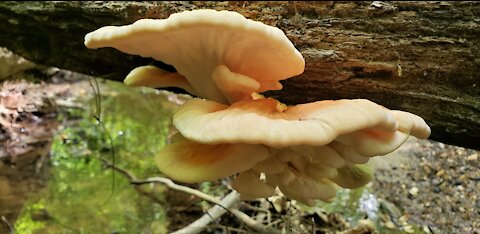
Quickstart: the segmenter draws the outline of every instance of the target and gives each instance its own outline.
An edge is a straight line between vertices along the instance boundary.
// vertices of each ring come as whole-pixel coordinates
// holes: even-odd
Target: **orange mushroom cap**
[[[303,57],[280,29],[247,19],[238,13],[229,11],[218,11],[206,9],[187,11],[170,15],[168,19],[141,19],[130,25],[122,26],[106,26],[85,35],[85,45],[90,48],[112,47],[126,53],[152,58],[174,66],[179,74],[185,77],[198,96],[222,103],[228,103],[250,96],[252,92],[259,92],[281,88],[279,81],[303,73],[305,63]],[[232,87],[229,82],[237,82],[239,87]],[[243,87],[250,87],[246,91]]]
[[[181,88],[191,94],[196,95],[196,91],[191,86],[185,78],[179,74],[175,72],[169,72],[154,66],[150,65],[138,67],[132,70],[127,76],[124,81],[125,85],[136,87],[148,87],[155,88],[176,87]]]
[[[264,144],[276,148],[305,145],[316,146],[323,146],[335,140],[337,144],[332,146],[341,151],[344,146],[350,147],[362,155],[369,157],[389,153],[403,144],[410,134],[422,138],[428,137],[430,130],[427,124],[418,116],[405,112],[391,111],[370,101],[362,99],[330,101],[321,101],[293,106],[285,106],[274,99],[264,99],[240,101],[229,106],[206,100],[193,99],[184,104],[174,115],[173,122],[177,129],[188,139],[208,144],[231,143]]]
[[[370,101],[361,99],[353,100],[323,101],[283,108],[279,102],[273,99],[262,99],[236,102],[230,106],[224,105],[210,101],[198,99],[192,99],[186,103],[174,114],[173,122],[177,129],[188,139],[208,144],[231,143],[263,144],[273,147],[282,147],[300,145],[308,145],[321,146],[329,143],[339,136],[366,129],[375,129],[379,131],[395,132],[398,127],[394,117],[387,112],[384,108]]]
[[[257,163],[269,157],[267,147],[260,145],[232,144],[226,144],[210,145],[197,143],[189,140],[180,138],[178,141],[166,146],[157,153],[156,158],[156,163],[161,172],[175,180],[188,183],[193,183],[206,181],[210,181],[227,177],[251,169]]]

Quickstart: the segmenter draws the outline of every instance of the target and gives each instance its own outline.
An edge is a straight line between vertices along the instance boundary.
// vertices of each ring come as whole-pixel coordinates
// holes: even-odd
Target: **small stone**
[[[429,227],[427,226],[423,226],[423,231],[427,234],[428,234],[432,233]]]
[[[448,153],[444,152],[441,153],[437,156],[444,158],[449,156]]]
[[[442,169],[436,173],[436,176],[441,176],[446,172]]]
[[[404,226],[404,231],[407,233],[414,233],[414,231],[415,231],[411,225],[406,225],[408,226]]]
[[[433,185],[436,185],[437,186],[443,183],[443,180],[442,179],[438,179],[436,178],[432,180]]]
[[[389,221],[385,223],[385,227],[389,229],[395,229],[396,227],[394,223],[390,221]]]
[[[409,194],[413,196],[416,196],[418,193],[419,189],[417,187],[413,187],[409,190]]]
[[[432,171],[429,166],[430,165],[424,165],[423,168],[426,174],[430,174]]]
[[[468,155],[466,160],[469,161],[476,161],[478,158],[478,153],[473,153],[475,154]]]
[[[408,217],[404,215],[405,216],[400,217],[399,220],[402,224],[403,225],[407,225]]]
[[[296,226],[300,225],[300,221],[298,220],[294,220],[292,223]]]

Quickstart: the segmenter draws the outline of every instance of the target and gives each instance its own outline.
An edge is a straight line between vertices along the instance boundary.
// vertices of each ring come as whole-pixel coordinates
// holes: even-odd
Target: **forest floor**
[[[378,198],[391,204],[400,209],[400,214],[388,208],[388,204],[384,204],[392,221],[397,227],[406,220],[419,226],[427,232],[436,233],[480,233],[480,155],[478,151],[447,145],[437,142],[411,139],[399,150],[391,155],[386,159],[378,160],[374,182],[370,184]]]
[[[480,152],[435,142],[411,139],[399,150],[383,158],[373,161],[376,167],[375,180],[367,186],[377,199],[379,210],[379,221],[385,230],[391,230],[391,233],[480,233]],[[35,192],[43,183],[42,165],[47,165],[49,144],[59,123],[55,121],[58,108],[72,108],[70,100],[84,94],[74,90],[89,90],[85,82],[38,84],[4,83],[0,90],[1,129],[0,134],[0,218],[0,232],[7,229],[12,223],[22,206],[25,196],[29,192]],[[183,203],[192,198],[175,193],[166,196],[167,201],[171,201],[169,229],[181,227],[201,215],[202,209]],[[328,230],[348,230],[348,217],[339,217],[326,214]],[[301,217],[309,217],[316,220],[306,213]],[[328,231],[317,230],[317,233],[324,233]],[[333,219],[338,223],[333,226]],[[338,220],[344,223],[339,225]],[[81,85],[81,89],[76,86]]]

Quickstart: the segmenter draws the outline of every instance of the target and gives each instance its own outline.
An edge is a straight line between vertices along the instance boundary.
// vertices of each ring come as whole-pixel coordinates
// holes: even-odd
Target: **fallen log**
[[[266,96],[275,97],[288,104],[295,104],[327,99],[366,98],[390,108],[408,111],[422,116],[432,128],[431,139],[454,145],[480,149],[480,68],[480,2],[474,2],[322,2],[156,2],[0,2],[0,45],[34,62],[113,80],[123,80],[126,74],[135,67],[153,63],[167,69],[172,68],[148,58],[127,55],[110,48],[91,50],[84,47],[83,38],[85,34],[102,26],[129,24],[141,18],[167,18],[170,14],[186,10],[205,8],[236,11],[251,19],[281,28],[306,59],[306,70],[302,75],[284,81],[282,91],[266,92]]]

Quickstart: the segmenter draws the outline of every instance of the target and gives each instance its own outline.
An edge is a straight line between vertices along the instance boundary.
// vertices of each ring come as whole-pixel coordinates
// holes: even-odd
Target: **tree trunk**
[[[150,59],[127,55],[110,48],[94,50],[87,49],[83,44],[84,35],[102,26],[130,24],[141,18],[167,18],[170,14],[186,10],[205,8],[236,11],[253,20],[257,20],[281,28],[306,59],[306,71],[301,75],[283,82],[284,88],[280,91],[268,92],[267,96],[275,97],[288,104],[303,103],[326,99],[366,98],[390,108],[408,111],[422,116],[432,128],[432,139],[451,144],[480,149],[480,65],[480,2],[254,2],[157,2],[0,2],[0,45],[34,62],[113,80],[122,80],[132,68],[154,62]]]

